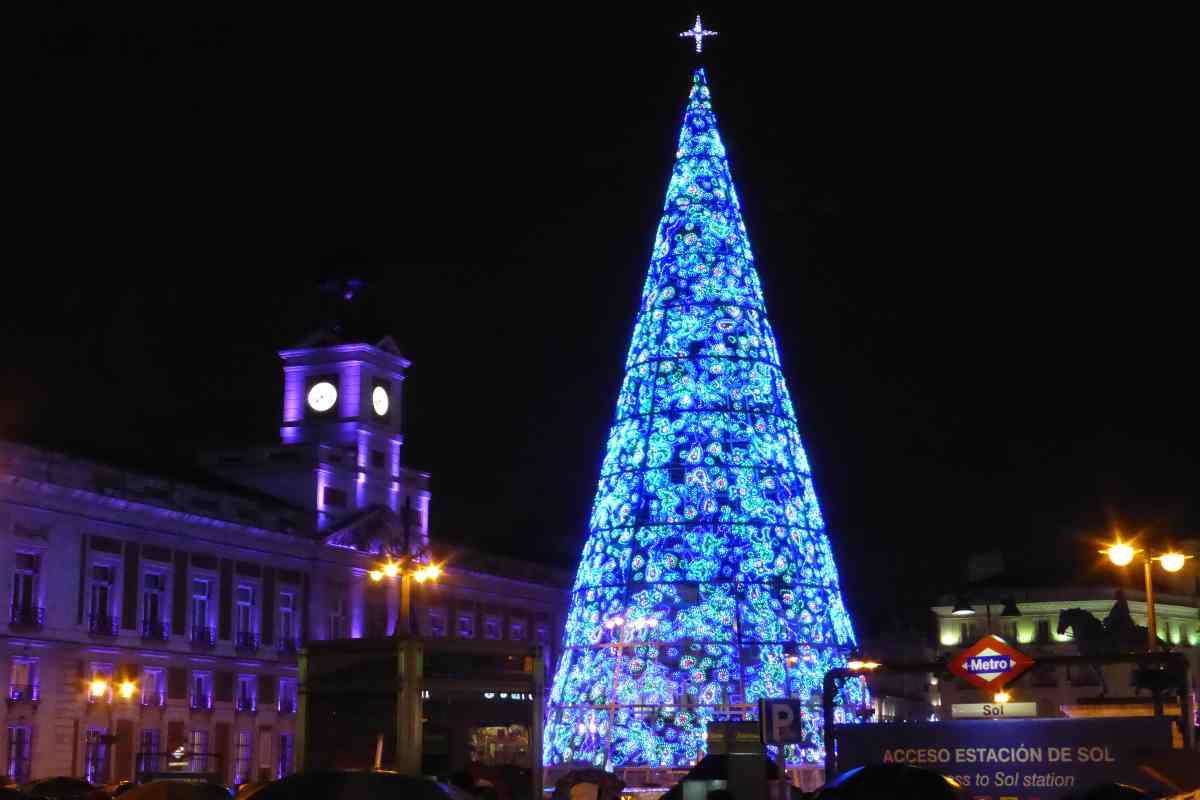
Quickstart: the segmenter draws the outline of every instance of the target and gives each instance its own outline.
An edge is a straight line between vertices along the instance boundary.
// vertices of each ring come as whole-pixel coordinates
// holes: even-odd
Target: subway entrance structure
[[[787,747],[789,765],[819,764],[823,758],[821,703],[822,677],[845,664],[856,643],[827,534],[713,108],[705,70],[695,70],[666,197],[632,337],[582,555],[571,595],[562,656],[554,676],[545,725],[544,764],[549,768],[586,764],[614,771],[689,767],[705,754],[709,722],[756,718],[759,698],[796,698],[812,706],[805,718],[807,743]],[[864,702],[860,681],[841,686],[836,702],[839,722]]]

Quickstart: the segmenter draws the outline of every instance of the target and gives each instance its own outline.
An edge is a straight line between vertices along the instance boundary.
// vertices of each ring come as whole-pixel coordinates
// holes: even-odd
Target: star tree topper
[[[693,28],[678,34],[682,38],[694,38],[697,53],[702,53],[703,41],[705,37],[714,36],[718,35],[718,32],[704,29],[701,20],[701,16],[698,14]]]

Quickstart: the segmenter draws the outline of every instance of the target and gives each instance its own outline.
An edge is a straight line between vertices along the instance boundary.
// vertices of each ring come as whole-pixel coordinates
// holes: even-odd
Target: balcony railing
[[[290,655],[294,655],[299,652],[300,646],[298,639],[294,637],[283,637],[278,640],[276,646],[279,653]]]
[[[10,616],[10,625],[11,629],[32,630],[41,630],[44,625],[44,608],[24,605],[12,605]]]
[[[165,706],[165,698],[163,694],[159,693],[155,693],[151,694],[144,694],[141,701],[141,706],[146,707],[157,708]]]
[[[211,627],[192,628],[190,639],[193,649],[211,649],[215,647],[215,632]]]
[[[235,637],[235,649],[239,651],[253,651],[258,649],[260,642],[258,634],[253,632],[238,632]]]
[[[189,697],[189,702],[191,710],[197,710],[208,711],[212,710],[212,699],[210,694],[200,694],[192,693]]]
[[[192,772],[214,773],[220,771],[221,758],[216,754],[185,751],[183,753],[173,752],[137,752],[135,761],[141,773],[166,773],[182,769],[186,769]]]
[[[8,698],[10,702],[37,702],[40,698],[40,690],[38,685],[19,685],[15,684],[9,686]]]
[[[143,640],[166,641],[169,637],[169,627],[167,623],[161,621],[147,620],[143,620],[141,627],[141,635]]]
[[[119,632],[119,619],[110,615],[91,615],[88,620],[88,630],[90,634],[108,637],[116,637]]]
[[[296,701],[293,699],[280,699],[277,706],[279,714],[295,714],[297,710],[296,705]]]
[[[235,707],[238,712],[252,712],[256,711],[256,703],[255,698],[247,696],[240,696],[235,699]]]

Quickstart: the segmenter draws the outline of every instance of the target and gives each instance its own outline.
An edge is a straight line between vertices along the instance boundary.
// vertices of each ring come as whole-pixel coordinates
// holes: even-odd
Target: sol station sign
[[[1034,660],[1014,648],[998,636],[989,634],[964,650],[946,666],[951,672],[983,690],[999,691],[1002,687],[1019,676],[1035,664]]]

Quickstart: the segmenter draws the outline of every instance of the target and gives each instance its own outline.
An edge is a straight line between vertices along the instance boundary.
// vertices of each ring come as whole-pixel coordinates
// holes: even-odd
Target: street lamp
[[[950,614],[960,617],[974,616],[976,612],[971,602],[965,595],[959,594],[956,598],[956,603]],[[1008,618],[1021,617],[1022,613],[1016,603],[1014,595],[1010,593],[1003,599],[1003,607],[1000,613],[1001,618]],[[992,634],[991,607],[993,601],[988,597],[985,605],[987,621],[987,632]]]
[[[387,561],[368,572],[368,576],[373,583],[380,583],[384,578],[393,579],[399,577],[401,581],[401,596],[400,623],[398,627],[398,635],[411,636],[411,580],[414,579],[419,583],[436,580],[442,573],[441,567],[436,564],[419,561],[418,557],[409,555],[395,561],[390,555]]]
[[[1147,615],[1147,652],[1154,652],[1157,644],[1157,623],[1152,578],[1151,561],[1158,561],[1165,571],[1175,573],[1182,569],[1186,561],[1195,556],[1171,550],[1154,555],[1121,540],[1118,533],[1116,541],[1100,552],[1108,557],[1113,564],[1119,567],[1128,566],[1140,552],[1143,561]]]

